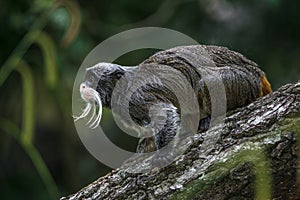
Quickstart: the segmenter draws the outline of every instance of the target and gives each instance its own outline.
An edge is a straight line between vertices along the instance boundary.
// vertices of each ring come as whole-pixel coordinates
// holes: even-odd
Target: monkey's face
[[[115,64],[107,63],[99,63],[94,66],[86,70],[86,75],[85,80],[84,82],[86,86],[93,89],[97,91],[102,102],[103,106],[110,108],[111,106],[111,98],[112,92],[117,82],[122,76],[125,73],[124,68],[123,70],[121,66]]]
[[[91,118],[88,123],[92,121],[93,122],[90,127],[94,128],[99,125],[102,113],[102,105],[109,108],[111,107],[111,98],[112,92],[118,80],[124,75],[125,71],[121,66],[115,64],[107,63],[99,63],[92,67],[88,68],[87,67],[85,81],[81,83],[80,88],[81,97],[87,104],[81,115],[79,117],[75,117],[75,121],[76,120],[83,118],[87,116],[91,110],[93,110],[93,114]],[[97,110],[96,106],[98,106],[98,114]],[[95,117],[96,114],[96,119]]]

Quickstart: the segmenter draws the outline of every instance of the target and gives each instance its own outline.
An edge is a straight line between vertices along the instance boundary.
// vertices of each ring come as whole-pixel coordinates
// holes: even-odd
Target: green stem
[[[21,132],[16,125],[12,122],[6,119],[2,118],[0,118],[0,126],[2,130],[12,136],[23,148],[27,154],[30,158],[38,173],[45,185],[48,192],[51,197],[51,199],[58,199],[59,195],[59,191],[52,176],[51,175],[48,168],[47,167],[40,154],[37,150],[32,143],[24,143],[19,136],[21,135]]]
[[[22,79],[23,93],[23,102],[22,121],[23,119],[22,126],[22,131],[21,138],[22,142],[26,144],[30,144],[33,142],[34,132],[34,111],[35,113],[34,106],[35,102],[34,89],[34,84],[32,72],[30,68],[26,62],[20,59],[18,67],[16,69],[20,74]]]
[[[28,155],[31,159],[34,165],[43,181],[52,199],[58,199],[59,197],[59,191],[51,174],[40,154],[33,144],[23,144],[23,147]]]
[[[56,62],[56,53],[55,46],[53,41],[45,32],[39,31],[33,31],[35,32],[31,32],[30,35],[34,40],[40,47],[43,53],[45,62],[45,69],[46,83],[52,90],[55,86],[57,81]]]

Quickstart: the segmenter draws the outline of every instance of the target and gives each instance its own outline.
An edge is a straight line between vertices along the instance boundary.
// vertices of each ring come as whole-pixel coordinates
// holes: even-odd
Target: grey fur
[[[199,45],[187,46],[176,47],[165,51],[161,51],[155,54],[137,66],[133,67],[124,67],[119,65],[107,63],[100,63],[93,67],[87,69],[87,71],[85,83],[90,87],[95,88],[100,95],[102,103],[106,107],[111,108],[111,103],[112,93],[119,79],[125,75],[128,85],[124,88],[123,92],[130,90],[130,85],[138,84],[131,80],[137,70],[142,69],[148,69],[153,73],[159,72],[161,66],[167,65],[183,74],[191,85],[196,94],[201,113],[200,120],[207,120],[211,113],[211,101],[208,89],[202,76],[207,74],[211,76],[209,80],[214,81],[213,75],[218,74],[224,83],[227,101],[227,109],[230,110],[243,106],[253,101],[258,98],[261,91],[260,78],[265,74],[258,68],[257,64],[249,60],[239,53],[230,50],[224,47]],[[142,138],[137,149],[138,152],[149,152],[163,147],[169,143],[174,137],[178,130],[180,122],[180,106],[178,100],[170,90],[158,82],[154,82],[143,86],[134,91],[129,100],[129,108],[130,116],[135,123],[142,127],[151,127],[153,138]],[[121,108],[125,106],[122,100],[125,96],[120,93],[120,97],[118,101]],[[151,107],[160,109],[154,109],[149,115]],[[199,127],[199,129],[204,130],[208,128]],[[164,125],[160,124],[163,117]],[[123,119],[125,124],[127,119]]]

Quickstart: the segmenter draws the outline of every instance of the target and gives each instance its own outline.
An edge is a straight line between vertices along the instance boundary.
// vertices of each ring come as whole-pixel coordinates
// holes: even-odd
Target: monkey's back
[[[215,79],[213,78],[218,78],[223,83],[226,93],[227,109],[230,110],[246,105],[253,101],[257,98],[271,92],[272,91],[263,71],[259,69],[257,64],[244,57],[242,54],[232,51],[225,47],[198,45],[192,46],[182,46],[159,52],[155,54],[140,64],[140,68],[146,65],[153,65],[153,67],[161,65],[166,65],[180,71],[186,78],[196,93],[198,98],[200,109],[210,115],[211,101],[207,85],[207,82],[211,82],[212,86]]]

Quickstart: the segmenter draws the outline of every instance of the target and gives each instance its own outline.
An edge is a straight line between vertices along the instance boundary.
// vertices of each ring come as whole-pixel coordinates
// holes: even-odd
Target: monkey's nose
[[[80,92],[82,99],[83,99],[88,102],[91,101],[95,100],[94,99],[94,94],[92,90],[94,89],[87,87],[85,83],[81,83],[80,86]]]
[[[86,88],[86,84],[85,83],[81,83],[80,86],[80,93],[83,93]]]

